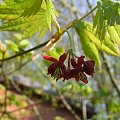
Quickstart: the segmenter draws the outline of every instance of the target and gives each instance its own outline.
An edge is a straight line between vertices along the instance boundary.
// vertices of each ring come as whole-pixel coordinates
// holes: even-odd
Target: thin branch
[[[92,5],[91,5],[89,0],[86,0],[87,4],[90,10],[91,8],[92,10]],[[92,18],[94,18],[94,14],[92,12],[91,16],[92,14]]]
[[[39,105],[41,102],[36,102],[38,103],[29,104],[28,106],[22,107],[21,107],[10,112],[8,113],[11,114],[21,110],[30,108],[31,107]]]
[[[9,60],[17,57],[25,54],[40,48],[46,45],[49,41],[49,40],[39,45],[27,50],[14,55],[3,59],[0,59],[0,61],[8,61]]]
[[[29,60],[23,63],[19,66],[13,70],[6,74],[9,75],[10,75],[19,70],[23,67],[32,60]]]
[[[35,113],[38,118],[38,120],[43,120],[43,119],[41,115],[37,106],[38,105],[36,105],[32,106],[32,107]],[[34,104],[35,102],[31,100],[29,100],[27,101],[31,104]]]
[[[101,55],[104,61],[104,65],[106,66],[106,69],[109,75],[111,82],[116,90],[120,98],[120,90],[116,82],[118,80],[116,80],[113,72],[111,72],[110,66],[106,59],[104,54],[102,52]]]
[[[65,106],[70,112],[73,116],[74,116],[75,120],[81,120],[81,119],[72,108],[65,99],[63,95],[58,91],[58,94],[60,98]]]
[[[63,93],[62,95],[61,93],[58,89],[56,85],[53,83],[52,84],[53,86],[56,90],[58,94],[58,95],[60,98],[62,102],[65,106],[70,112],[73,116],[74,116],[75,120],[81,120],[81,119],[72,108],[66,100],[64,96],[63,97]]]
[[[82,104],[83,116],[83,120],[87,120],[87,114],[86,103],[83,95],[82,98]]]
[[[89,12],[79,19],[72,22],[65,26],[66,29],[68,29],[74,26],[78,23],[89,15],[98,8],[96,7],[98,6],[95,7]]]

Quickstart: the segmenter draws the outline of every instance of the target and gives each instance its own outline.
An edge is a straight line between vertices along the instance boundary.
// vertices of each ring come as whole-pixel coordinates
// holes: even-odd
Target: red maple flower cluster
[[[73,78],[77,81],[79,81],[79,80],[87,84],[88,82],[86,74],[92,77],[93,77],[94,73],[94,71],[95,61],[90,60],[86,61],[84,60],[85,56],[76,57],[73,53],[74,52],[66,52],[68,53],[64,53],[60,56],[59,60],[56,59],[50,56],[46,55],[43,58],[46,60],[53,62],[53,64],[51,64],[48,68],[48,74],[51,74],[51,77],[53,77],[57,80],[63,78],[63,80],[67,80]],[[68,66],[66,67],[64,63],[67,57],[68,55]]]

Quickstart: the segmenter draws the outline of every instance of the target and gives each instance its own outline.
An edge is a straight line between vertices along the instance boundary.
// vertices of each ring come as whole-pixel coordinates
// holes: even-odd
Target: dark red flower
[[[47,55],[43,57],[43,58],[52,62],[55,62],[49,66],[48,69],[48,74],[52,74],[50,75],[55,78],[57,80],[61,78],[63,73],[66,69],[65,65],[64,64],[65,58],[66,60],[67,55],[65,52],[64,54],[60,56],[59,60],[56,59],[52,57]]]
[[[95,61],[91,61],[91,60],[86,61],[84,60],[85,56],[76,57],[73,52],[68,50],[67,54],[65,52],[64,54],[60,56],[59,60],[56,59],[50,56],[44,56],[44,59],[48,60],[54,63],[50,65],[48,69],[48,74],[52,74],[50,75],[55,78],[57,80],[61,78],[63,78],[63,81],[66,80],[73,78],[77,81],[81,81],[85,83],[86,85],[88,82],[86,74],[92,76],[93,78],[94,72]],[[67,56],[68,53],[68,64],[66,69],[66,66],[64,64],[65,59],[66,61]]]
[[[74,73],[73,70],[68,68],[68,69],[64,71],[62,75],[63,81],[70,79],[74,77]]]
[[[87,74],[92,76],[93,78],[94,72],[95,61],[88,60],[90,61],[85,61],[83,65],[83,71]]]
[[[85,62],[84,61],[85,56],[80,56],[82,57],[78,57],[78,61],[77,65],[81,65]]]
[[[75,58],[71,58],[71,64],[73,68],[77,67],[77,64]]]
[[[84,72],[83,69],[84,57],[86,56],[81,56],[80,58],[79,56],[76,64],[76,60],[73,58],[71,58],[71,65],[72,65],[74,69],[71,70],[72,75],[70,75],[74,78],[75,78],[76,81],[82,80],[81,81],[87,84],[88,82],[86,75],[82,72]]]
[[[80,81],[79,80],[85,83],[86,85],[88,83],[87,76],[82,72],[78,72],[74,74],[74,77],[76,81]]]
[[[85,73],[92,76],[93,78],[94,72],[94,68],[95,62],[93,61],[84,61],[85,56],[80,56],[82,57],[78,57],[77,64],[76,61],[73,57],[71,60],[71,65],[72,65],[74,69],[72,71],[73,75],[73,79],[74,77],[76,81],[82,80],[81,81],[87,84],[88,83],[87,76],[83,73]]]

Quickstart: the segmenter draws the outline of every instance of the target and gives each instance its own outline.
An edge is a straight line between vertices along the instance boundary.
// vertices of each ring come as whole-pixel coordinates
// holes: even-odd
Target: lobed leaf
[[[0,5],[0,9],[2,12],[0,14],[0,18],[2,19],[9,20],[7,21],[3,21],[3,23],[0,27],[1,30],[6,31],[22,31],[23,33],[23,39],[26,38],[32,37],[33,36],[39,32],[40,32],[40,37],[43,37],[48,30],[49,28],[51,31],[51,23],[52,19],[57,19],[52,17],[53,14],[55,17],[56,11],[54,7],[54,6],[50,0],[48,0],[46,3],[45,0],[26,0],[14,1],[10,0],[6,0],[3,2],[5,3]]]
[[[117,2],[109,0],[100,0],[97,5],[98,7],[98,9],[96,13],[93,25],[93,28],[96,28],[96,35],[97,33],[101,41],[102,39],[102,42],[105,38],[105,35],[108,30],[107,31],[108,27],[109,26],[120,25],[120,2]]]
[[[111,41],[116,44],[120,46],[120,24],[119,26],[115,25],[117,26],[108,26],[108,32],[110,36]],[[117,30],[117,28],[118,28],[118,29]]]
[[[100,59],[99,59],[97,51],[99,50],[107,53],[108,54],[116,56],[120,56],[120,52],[118,47],[119,46],[110,40],[113,39],[115,42],[116,38],[115,40],[116,37],[112,38],[111,36],[113,34],[106,34],[105,36],[105,40],[101,43],[100,39],[99,38],[96,34],[95,30],[93,30],[93,26],[89,23],[85,22],[78,22],[80,23],[75,26],[77,32],[79,36],[83,47],[86,54],[89,57],[93,59],[95,59],[96,62],[99,63]],[[90,53],[94,54],[93,55],[93,56],[89,54]],[[116,40],[118,41],[120,38],[117,36],[119,39]],[[94,47],[95,45],[97,48],[97,49]],[[118,35],[117,32],[116,34]],[[96,49],[96,53],[95,51]],[[94,57],[96,58],[93,58]]]
[[[31,5],[25,9],[21,16],[25,17],[29,17],[36,14],[38,12],[39,12],[40,9],[42,4],[43,0],[32,0],[34,1],[32,5]]]
[[[96,46],[93,42],[91,42],[90,38],[88,36],[87,37],[85,33],[81,31],[81,27],[78,26],[80,25],[77,25],[76,30],[76,31],[78,34],[80,38],[80,40],[82,44],[84,51],[87,57],[88,56],[91,60],[95,60],[98,65],[100,66],[101,64],[98,50]]]

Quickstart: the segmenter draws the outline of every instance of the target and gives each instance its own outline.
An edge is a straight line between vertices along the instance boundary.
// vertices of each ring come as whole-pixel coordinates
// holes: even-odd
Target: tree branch
[[[111,72],[110,66],[105,57],[103,53],[101,53],[101,55],[104,61],[105,61],[104,64],[106,67],[107,72],[108,72],[111,82],[116,90],[120,98],[120,90],[117,85],[115,77],[113,72]]]
[[[56,35],[55,41],[54,39],[53,43],[56,43],[59,39],[66,31],[68,29],[74,26],[86,17],[90,14],[96,9],[97,9],[97,6],[95,7],[89,12],[79,19],[77,20],[75,20],[69,23],[65,26],[63,28],[62,27],[58,33],[57,31],[55,35]],[[23,55],[32,51],[40,48],[46,45],[49,41],[49,40],[41,44],[30,49],[23,52],[21,52],[12,56],[8,57],[9,58],[0,59],[0,61],[6,61],[17,57]]]
[[[46,45],[49,41],[49,40],[39,45],[27,50],[14,55],[3,59],[0,59],[0,61],[8,61],[9,60],[17,57],[25,54],[40,48]]]

